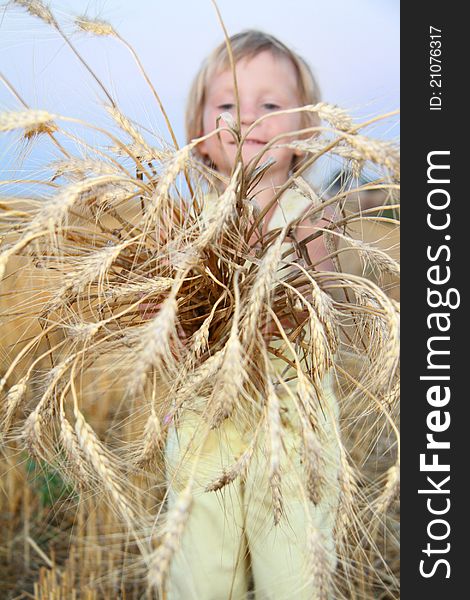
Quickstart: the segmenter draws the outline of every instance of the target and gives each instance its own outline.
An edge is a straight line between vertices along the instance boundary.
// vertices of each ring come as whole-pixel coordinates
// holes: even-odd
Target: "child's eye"
[[[279,110],[280,108],[280,106],[274,103],[264,103],[263,106],[265,109],[270,110]]]
[[[224,104],[220,105],[216,108],[226,111],[231,110],[234,106],[234,104],[228,103],[226,103]]]

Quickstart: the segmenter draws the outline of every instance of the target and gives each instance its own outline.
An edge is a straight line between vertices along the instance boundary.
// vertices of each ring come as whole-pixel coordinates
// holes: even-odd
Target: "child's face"
[[[236,66],[236,70],[240,107],[240,115],[242,136],[255,120],[262,116],[279,110],[292,108],[301,105],[298,91],[296,71],[293,65],[287,58],[274,56],[270,51],[265,51],[252,58],[241,59]],[[203,112],[203,136],[216,128],[216,120],[222,112],[230,112],[236,121],[235,95],[231,70],[227,69],[213,76],[206,90],[206,100]],[[300,113],[268,117],[250,132],[242,147],[242,157],[245,164],[261,150],[265,144],[279,134],[300,129],[301,125]],[[225,175],[229,175],[235,160],[237,146],[233,136],[225,131],[220,134],[220,142],[216,134],[200,145],[201,153],[209,156],[219,172]],[[265,153],[260,162],[272,157],[276,162],[268,171],[268,177],[276,172],[276,180],[287,179],[294,151],[286,148],[275,148]],[[286,142],[290,140],[286,135],[279,143]],[[224,122],[220,121],[219,125],[224,126]]]

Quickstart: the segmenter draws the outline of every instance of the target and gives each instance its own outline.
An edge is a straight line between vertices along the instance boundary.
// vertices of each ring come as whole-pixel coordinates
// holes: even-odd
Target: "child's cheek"
[[[214,131],[217,127],[217,119],[219,116],[219,112],[212,110],[206,110],[203,114],[203,123],[204,133],[207,134]]]
[[[220,134],[220,138],[223,144],[229,144],[236,141],[234,135],[227,131],[222,131]]]

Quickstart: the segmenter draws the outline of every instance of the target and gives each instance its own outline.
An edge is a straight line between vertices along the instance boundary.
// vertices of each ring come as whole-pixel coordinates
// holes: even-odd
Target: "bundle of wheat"
[[[125,116],[100,81],[107,98],[108,110],[120,133],[81,123],[107,137],[111,144],[95,148],[75,136],[76,156],[61,142],[71,136],[66,126],[79,120],[29,108],[0,115],[0,132],[20,130],[25,137],[49,136],[60,157],[47,166],[54,173],[34,198],[1,198],[3,242],[0,255],[2,326],[7,333],[2,378],[1,428],[5,446],[24,447],[37,462],[51,464],[76,491],[78,499],[101,493],[133,539],[149,572],[149,584],[158,590],[163,584],[191,508],[197,457],[172,511],[164,512],[165,440],[168,430],[196,411],[202,417],[204,440],[232,419],[253,433],[244,452],[207,487],[208,495],[229,485],[248,472],[260,431],[266,432],[263,450],[267,457],[274,524],[284,519],[282,456],[285,452],[284,392],[296,412],[303,467],[303,494],[306,503],[318,503],[326,476],[318,440],[334,435],[340,462],[340,508],[336,525],[339,564],[335,574],[336,598],[371,597],[378,592],[396,593],[396,570],[380,557],[385,515],[394,505],[399,483],[397,426],[399,325],[399,303],[383,290],[399,276],[398,261],[371,240],[358,239],[362,226],[396,227],[397,222],[382,215],[383,207],[346,211],[346,203],[359,189],[342,189],[329,197],[320,197],[300,175],[319,158],[333,152],[349,162],[357,172],[368,162],[381,171],[380,179],[361,188],[387,191],[389,209],[397,197],[399,168],[396,147],[361,134],[366,122],[356,126],[342,109],[323,103],[294,110],[316,112],[325,124],[303,132],[315,137],[289,143],[305,152],[305,159],[273,199],[273,205],[292,186],[308,201],[307,217],[316,218],[328,207],[334,207],[334,217],[313,236],[323,237],[337,270],[320,271],[304,250],[311,237],[297,242],[290,236],[301,217],[268,231],[262,228],[265,213],[252,204],[252,190],[271,164],[262,160],[265,149],[248,165],[238,160],[228,181],[221,182],[213,171],[195,159],[192,150],[204,137],[181,148],[149,144],[139,127]],[[334,379],[340,393],[340,426],[326,432],[323,382],[326,375]],[[54,27],[78,55],[51,12],[38,2],[17,2]],[[78,27],[98,35],[112,35],[132,49],[110,25],[80,17]],[[241,148],[244,140],[238,123],[223,114],[218,131],[229,130]],[[356,255],[365,269],[374,270],[375,279],[345,270],[348,255]],[[309,542],[318,557],[318,541],[312,533]],[[267,146],[284,143],[274,138]]]

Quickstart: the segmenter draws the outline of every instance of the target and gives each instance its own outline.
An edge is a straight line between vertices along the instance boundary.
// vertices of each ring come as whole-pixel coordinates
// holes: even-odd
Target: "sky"
[[[205,56],[223,40],[223,32],[211,0],[64,0],[52,0],[49,5],[73,43],[116,97],[123,112],[156,133],[169,137],[155,101],[130,54],[116,39],[97,38],[76,30],[72,18],[84,14],[109,21],[137,52],[167,111],[179,143],[184,144],[184,114],[186,97],[192,80]],[[399,0],[218,0],[217,3],[229,35],[247,28],[257,28],[272,33],[306,59],[320,83],[323,99],[349,110],[358,122],[399,108]],[[29,105],[98,123],[102,122],[104,96],[87,72],[54,30],[19,7],[9,5],[0,9],[0,71]],[[378,137],[398,140],[398,117],[378,123],[367,132]],[[16,99],[0,81],[0,110],[16,109],[19,105]],[[7,150],[0,147],[0,161]]]

